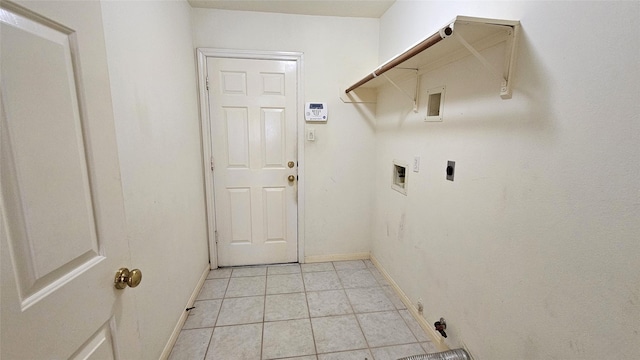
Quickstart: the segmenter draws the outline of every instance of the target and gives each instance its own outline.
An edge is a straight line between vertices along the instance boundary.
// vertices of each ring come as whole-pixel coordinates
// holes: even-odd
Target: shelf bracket
[[[415,95],[413,96],[407,92],[398,85],[385,74],[380,75],[384,78],[392,85],[403,94],[412,102],[413,102],[413,109],[414,113],[418,113],[418,104],[419,84],[419,80],[418,69],[406,69],[409,70],[415,71],[416,75],[416,84]]]
[[[340,86],[338,90],[340,99],[345,103],[370,103],[375,104],[377,99],[377,94],[376,89],[372,88],[368,88],[362,87],[355,89],[348,93],[344,92],[344,87]]]
[[[511,84],[510,80],[513,71],[514,63],[516,41],[515,36],[517,29],[517,27],[507,30],[507,53],[505,54],[506,58],[504,64],[504,69],[502,73],[496,69],[493,65],[458,33],[454,34],[452,37],[456,39],[473,55],[496,77],[501,80],[500,95],[502,99],[510,99],[512,95]]]

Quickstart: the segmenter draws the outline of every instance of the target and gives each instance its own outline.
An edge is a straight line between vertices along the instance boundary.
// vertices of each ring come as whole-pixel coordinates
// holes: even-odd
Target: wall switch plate
[[[448,161],[446,171],[446,179],[452,181],[454,180],[455,168],[455,161]]]
[[[413,172],[419,173],[420,162],[420,158],[419,156],[415,156],[414,158],[413,165]]]
[[[316,140],[315,129],[307,129],[307,133],[306,140],[312,142]]]

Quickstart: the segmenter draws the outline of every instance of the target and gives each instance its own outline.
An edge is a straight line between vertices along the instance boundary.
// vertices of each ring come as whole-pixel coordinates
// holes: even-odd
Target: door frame
[[[199,107],[201,123],[201,135],[203,170],[207,219],[207,228],[210,263],[211,269],[216,269],[218,265],[216,239],[215,205],[212,166],[212,152],[211,125],[207,85],[207,58],[255,59],[260,60],[283,60],[296,62],[297,89],[296,96],[296,122],[298,175],[297,188],[297,233],[298,263],[304,263],[304,221],[302,221],[305,212],[304,199],[305,178],[304,173],[305,166],[304,159],[304,130],[305,122],[301,112],[304,107],[303,84],[303,52],[266,51],[211,48],[197,48],[198,87],[199,99]]]

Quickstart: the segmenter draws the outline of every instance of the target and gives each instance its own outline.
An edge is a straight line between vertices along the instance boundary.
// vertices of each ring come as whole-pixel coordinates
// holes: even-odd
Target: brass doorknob
[[[293,182],[295,180],[295,176],[293,175],[289,175],[288,177],[288,181],[291,182]]]
[[[116,289],[123,289],[128,286],[132,288],[137,287],[140,283],[142,279],[142,272],[138,269],[134,269],[130,271],[128,268],[122,268],[117,271],[115,276],[114,285]]]

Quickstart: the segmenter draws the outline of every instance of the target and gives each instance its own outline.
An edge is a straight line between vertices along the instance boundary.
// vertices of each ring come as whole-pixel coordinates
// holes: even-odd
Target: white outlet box
[[[413,165],[413,172],[419,173],[420,163],[420,158],[419,156],[415,156],[414,158]]]

